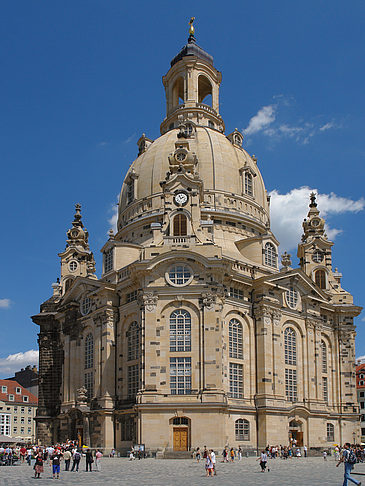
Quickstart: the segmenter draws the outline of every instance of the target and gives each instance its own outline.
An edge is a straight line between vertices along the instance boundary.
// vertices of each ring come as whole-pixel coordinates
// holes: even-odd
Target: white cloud
[[[251,135],[261,131],[266,128],[274,122],[276,117],[275,112],[278,105],[268,105],[262,107],[250,120],[247,128],[242,131],[246,135]]]
[[[24,352],[20,352],[15,354],[9,355],[5,358],[0,358],[0,376],[7,378],[12,376],[16,372],[28,365],[36,365],[38,368],[39,351],[34,349]]]
[[[5,299],[0,299],[0,309],[5,309],[9,308],[11,304],[11,300],[7,298],[3,298]]]
[[[110,223],[112,230],[113,228],[114,233],[117,233],[118,210],[118,207],[119,195],[116,196],[117,203],[112,204],[109,211],[111,214],[110,218],[108,220],[109,225]]]
[[[259,134],[269,137],[271,141],[276,141],[289,138],[300,144],[308,144],[313,136],[331,129],[340,128],[334,121],[324,123],[316,121],[307,121],[297,117],[293,110],[292,106],[294,102],[293,98],[282,95],[274,96],[275,103],[261,107],[255,115],[250,119],[247,127],[241,131],[247,137]],[[293,123],[288,122],[288,119],[292,119]],[[249,140],[245,142],[249,143]]]
[[[280,242],[280,252],[296,250],[297,246],[301,239],[302,231],[302,223],[308,212],[309,196],[310,192],[315,192],[317,195],[318,208],[322,217],[345,213],[356,213],[364,209],[365,205],[365,200],[362,198],[356,201],[339,196],[333,193],[327,194],[320,194],[317,190],[306,187],[296,188],[285,194],[281,194],[276,190],[270,191],[271,199],[271,228],[274,234]],[[326,222],[326,231],[329,238],[333,240],[343,230],[331,227]]]

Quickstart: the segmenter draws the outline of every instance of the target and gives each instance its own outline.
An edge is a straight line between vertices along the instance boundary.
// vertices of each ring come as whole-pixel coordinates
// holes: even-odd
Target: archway
[[[297,420],[291,420],[289,423],[289,444],[295,446],[299,447],[303,447],[303,439],[302,422],[301,422]]]

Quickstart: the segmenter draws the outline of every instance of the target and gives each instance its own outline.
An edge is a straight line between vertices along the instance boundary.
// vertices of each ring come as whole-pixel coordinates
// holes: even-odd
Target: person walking
[[[348,481],[350,481],[357,485],[361,486],[361,482],[351,477],[350,474],[356,462],[356,456],[354,452],[351,448],[351,443],[345,443],[343,452],[342,456],[336,465],[337,468],[343,461],[344,465],[344,479],[343,486],[348,486]]]
[[[52,465],[53,479],[55,479],[57,475],[57,480],[58,478],[59,480],[60,472],[60,468],[61,454],[59,450],[55,450],[52,456],[51,457]]]
[[[216,470],[216,457],[215,453],[211,448],[210,452],[210,456],[212,465],[213,473],[215,475],[217,475]]]
[[[256,460],[259,461],[260,461],[261,472],[265,473],[268,458],[267,454],[265,450],[262,450],[260,457]]]
[[[81,454],[76,448],[72,456],[73,462],[72,466],[71,471],[74,471],[76,467],[76,472],[80,471],[79,470],[79,465],[81,458]]]
[[[91,473],[92,471],[92,464],[94,461],[92,455],[92,451],[91,453],[90,449],[87,449],[86,456],[86,472],[90,471]]]
[[[64,452],[63,457],[65,464],[65,471],[69,471],[70,464],[71,458],[71,453],[69,449],[68,449]]]
[[[103,456],[103,455],[99,449],[97,449],[95,455],[95,460],[96,470],[99,472],[101,472],[101,459]]]
[[[44,472],[43,463],[43,459],[42,452],[39,452],[36,458],[35,465],[34,467],[35,473],[34,477],[36,478],[40,478],[40,474]]]

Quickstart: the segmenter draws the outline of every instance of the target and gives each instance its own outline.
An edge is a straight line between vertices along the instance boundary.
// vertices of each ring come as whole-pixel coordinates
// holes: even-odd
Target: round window
[[[76,270],[78,267],[78,262],[74,260],[72,260],[69,264],[69,270],[72,272],[76,271]]]
[[[174,264],[166,273],[166,279],[171,285],[176,286],[182,286],[187,285],[191,282],[193,278],[193,274],[191,268],[186,265],[182,264]]]
[[[319,263],[322,262],[324,257],[322,252],[318,250],[317,250],[313,253],[312,258],[312,259],[315,263]]]
[[[180,152],[175,155],[177,156],[175,156],[177,161],[181,162],[185,160],[186,158],[186,154],[184,152]]]
[[[285,294],[287,303],[290,308],[294,309],[297,307],[299,295],[297,291],[292,287],[291,286],[289,290],[287,290]]]
[[[80,307],[81,314],[85,316],[86,315],[90,312],[91,308],[91,299],[88,297],[84,297],[81,302]]]

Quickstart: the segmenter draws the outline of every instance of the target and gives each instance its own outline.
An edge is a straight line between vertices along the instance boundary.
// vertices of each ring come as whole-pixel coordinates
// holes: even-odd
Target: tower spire
[[[193,23],[195,19],[195,17],[191,17],[190,21],[189,22],[189,37],[188,42],[195,42],[195,29]]]

